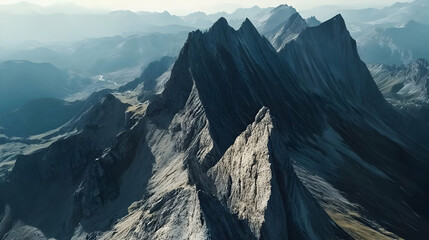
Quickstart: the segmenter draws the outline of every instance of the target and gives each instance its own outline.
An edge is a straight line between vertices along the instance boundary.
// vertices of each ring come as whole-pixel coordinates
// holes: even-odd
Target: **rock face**
[[[310,239],[333,238],[347,238],[346,234],[339,229],[336,225],[312,198],[309,193],[298,180],[285,147],[281,145],[282,141],[269,110],[264,107],[257,114],[254,122],[241,134],[237,138],[234,143],[214,167],[209,170],[208,174],[214,181],[218,199],[225,204],[227,208],[241,219],[245,219],[256,238],[271,239],[279,238],[286,239],[306,238]]]
[[[279,52],[260,34],[248,19],[236,32],[222,17],[206,32],[191,32],[172,69],[163,60],[153,65],[153,72],[148,70],[148,78],[137,80],[134,90],[127,89],[108,95],[72,121],[66,128],[78,130],[75,135],[60,139],[45,149],[19,158],[15,167],[5,181],[0,184],[0,204],[12,208],[13,222],[0,230],[5,236],[24,237],[18,233],[21,228],[40,231],[45,238],[72,239],[369,239],[401,238],[420,239],[428,234],[427,202],[429,198],[427,180],[429,151],[427,142],[422,141],[408,128],[397,128],[413,121],[387,105],[364,64],[360,61],[354,41],[349,34],[340,15],[318,26],[305,29]],[[419,128],[420,132],[428,133],[428,128]]]
[[[272,120],[268,109],[263,108],[257,115],[254,123],[247,128],[235,141],[220,160],[209,172],[209,176],[213,178],[219,200],[224,200],[228,208],[240,218],[248,220],[251,230],[259,238],[262,231],[262,226],[265,221],[265,215],[273,214],[277,211],[284,212],[283,205],[278,201],[280,193],[278,189],[273,188],[272,184],[275,180],[271,169],[270,154],[268,148],[268,142],[273,126]],[[287,226],[285,215],[275,214],[278,219],[272,219],[275,225],[269,224],[269,229],[264,229],[264,232],[274,232],[265,237],[281,236],[283,239],[288,235],[285,226]],[[267,204],[271,199],[271,205]]]
[[[280,53],[280,54],[291,67],[297,76],[302,76],[307,80],[301,83],[307,85],[306,87],[318,94],[325,94],[330,95],[331,100],[335,96],[339,96],[341,100],[345,98],[360,104],[365,104],[369,106],[383,102],[382,96],[377,89],[365,64],[361,61],[357,52],[356,43],[351,37],[346,27],[344,20],[340,14],[323,23],[317,27],[307,29],[301,33],[297,39],[286,46]]]

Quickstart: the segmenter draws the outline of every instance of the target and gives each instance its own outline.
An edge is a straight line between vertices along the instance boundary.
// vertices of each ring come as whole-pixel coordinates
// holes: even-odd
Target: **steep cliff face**
[[[377,88],[368,70],[358,56],[355,42],[350,36],[341,16],[337,16],[317,27],[308,28],[301,33],[296,40],[289,43],[279,53],[290,68],[296,75],[301,77],[304,88],[321,96],[322,106],[327,123],[321,133],[315,133],[315,139],[304,144],[291,154],[297,165],[306,170],[299,175],[302,181],[308,183],[307,188],[313,189],[312,193],[322,202],[327,198],[334,197],[340,206],[349,206],[348,201],[355,202],[359,205],[378,212],[364,211],[359,218],[367,219],[371,222],[380,222],[379,217],[390,220],[395,232],[403,236],[417,237],[419,233],[402,225],[395,220],[398,214],[407,221],[423,227],[427,222],[422,222],[407,210],[407,205],[424,215],[424,209],[417,210],[418,203],[394,185],[399,185],[414,192],[410,195],[418,195],[426,199],[427,181],[423,178],[427,168],[427,140],[418,132],[426,128],[421,122],[415,121],[391,108],[384,100]],[[343,193],[341,197],[325,193],[318,195],[316,189],[325,186],[331,186]],[[362,183],[362,177],[378,183],[374,188]],[[406,199],[406,205],[395,200],[383,200],[387,195],[391,199]],[[381,210],[388,208],[395,209],[395,214],[390,215]],[[375,207],[374,202],[383,202],[383,208]],[[326,208],[332,217],[333,205],[331,201],[331,207]],[[420,170],[411,170],[414,164],[421,166]],[[391,153],[386,154],[386,149],[397,149]],[[371,223],[367,225],[374,229],[380,228]],[[353,211],[354,208],[346,207],[347,211]],[[348,222],[345,218],[336,222]],[[356,168],[355,163],[364,168]],[[339,185],[338,178],[344,183]],[[354,186],[352,190],[345,186]],[[319,148],[309,147],[314,144]],[[342,166],[349,166],[346,171]],[[324,181],[317,180],[320,176]],[[341,226],[350,229],[348,225]]]
[[[154,74],[148,74],[149,84],[141,78],[127,88],[108,96],[68,124],[67,129],[77,129],[77,133],[33,154],[21,157],[6,182],[0,185],[2,206],[10,206],[12,214],[4,214],[3,221],[8,223],[0,231],[4,236],[19,238],[22,227],[35,234],[63,239],[280,239],[419,238],[427,233],[428,217],[426,204],[428,199],[426,174],[429,168],[425,160],[428,155],[427,145],[409,146],[415,139],[398,131],[384,114],[394,111],[385,102],[357,53],[354,41],[350,38],[342,18],[338,16],[319,26],[305,29],[279,52],[260,34],[248,19],[236,32],[223,18],[205,32],[197,31],[191,33],[173,67],[168,68],[168,61],[155,63]],[[405,124],[404,118],[398,118],[398,124]]]
[[[275,122],[268,109],[264,107],[257,114],[254,122],[241,134],[237,138],[234,143],[215,166],[209,170],[208,174],[214,181],[218,198],[232,213],[237,214],[239,219],[244,219],[248,222],[251,230],[257,238],[268,239],[325,239],[348,238],[347,234],[340,229],[319,206],[300,182],[297,177],[286,149],[283,145],[284,141],[276,126]]]
[[[280,53],[282,57],[291,67],[292,71],[305,80],[303,84],[307,85],[306,87],[318,94],[325,94],[328,99],[338,98],[339,103],[345,99],[360,104],[364,104],[368,107],[383,102],[382,97],[375,85],[368,70],[365,65],[360,59],[357,50],[355,40],[352,39],[346,27],[344,20],[339,14],[333,18],[323,23],[317,27],[309,28],[302,32],[297,39],[286,46]]]

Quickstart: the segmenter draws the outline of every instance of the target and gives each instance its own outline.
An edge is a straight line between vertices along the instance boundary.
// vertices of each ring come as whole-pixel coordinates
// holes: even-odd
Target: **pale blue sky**
[[[139,11],[143,10],[148,11],[157,11],[157,12],[166,10],[175,14],[185,14],[197,11],[203,11],[211,13],[221,11],[225,11],[230,12],[240,7],[250,7],[256,5],[263,7],[276,6],[280,4],[287,4],[296,7],[298,10],[307,9],[323,5],[339,5],[352,8],[375,7],[387,6],[392,4],[398,0],[313,0],[243,0],[72,0],[25,0],[28,2],[43,5],[49,5],[57,3],[72,2],[79,5],[94,8],[101,8],[110,10],[127,9],[135,11]],[[0,0],[0,4],[8,4],[22,2],[22,0]],[[399,0],[400,1],[412,1],[410,0]]]

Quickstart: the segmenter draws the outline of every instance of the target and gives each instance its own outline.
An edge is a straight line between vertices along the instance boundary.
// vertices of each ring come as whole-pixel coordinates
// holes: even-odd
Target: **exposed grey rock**
[[[272,169],[272,154],[269,149],[269,140],[273,126],[272,120],[268,109],[264,108],[255,116],[255,122],[246,129],[235,141],[233,145],[229,148],[221,159],[208,173],[213,179],[217,190],[217,195],[219,200],[225,203],[229,210],[235,214],[241,219],[245,219],[249,222],[250,228],[257,238],[263,237],[269,239],[277,236],[283,239],[287,239],[287,223],[284,209],[281,200],[280,195]],[[261,237],[261,233],[267,234]]]
[[[286,149],[283,145],[284,141],[278,131],[276,124],[267,108],[262,108],[256,116],[254,122],[239,136],[217,164],[207,173],[213,178],[217,191],[218,199],[226,205],[230,211],[237,215],[239,219],[245,219],[249,224],[250,228],[257,238],[266,239],[273,239],[277,238],[284,239],[292,238],[317,239],[326,239],[347,238],[347,234],[343,233],[321,208],[315,203],[310,195],[297,178]],[[280,172],[282,176],[275,176]]]

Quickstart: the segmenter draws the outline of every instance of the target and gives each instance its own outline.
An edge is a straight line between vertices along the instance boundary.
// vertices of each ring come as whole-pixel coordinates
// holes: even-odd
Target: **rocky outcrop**
[[[249,226],[256,238],[263,239],[273,239],[277,238],[284,239],[334,239],[339,238],[344,239],[348,238],[346,233],[342,231],[314,201],[311,196],[299,181],[294,171],[286,149],[283,145],[284,141],[269,110],[264,107],[257,114],[253,123],[239,136],[216,165],[209,170],[208,174],[214,181],[218,198],[230,211],[248,222]]]
[[[210,177],[214,179],[214,183],[216,187],[218,199],[226,205],[230,211],[237,215],[241,219],[245,219],[249,222],[250,228],[257,238],[261,237],[269,239],[276,236],[285,239],[287,238],[287,224],[285,212],[272,168],[272,161],[273,157],[269,149],[269,140],[273,126],[272,120],[268,109],[264,108],[256,115],[255,122],[246,129],[235,141],[233,145],[229,148],[221,159],[208,173]],[[261,233],[267,234],[262,237]],[[266,223],[267,220],[273,223]]]
[[[321,24],[321,22],[314,16],[311,17],[306,19],[305,18],[306,24],[307,22],[308,27],[315,27]]]

